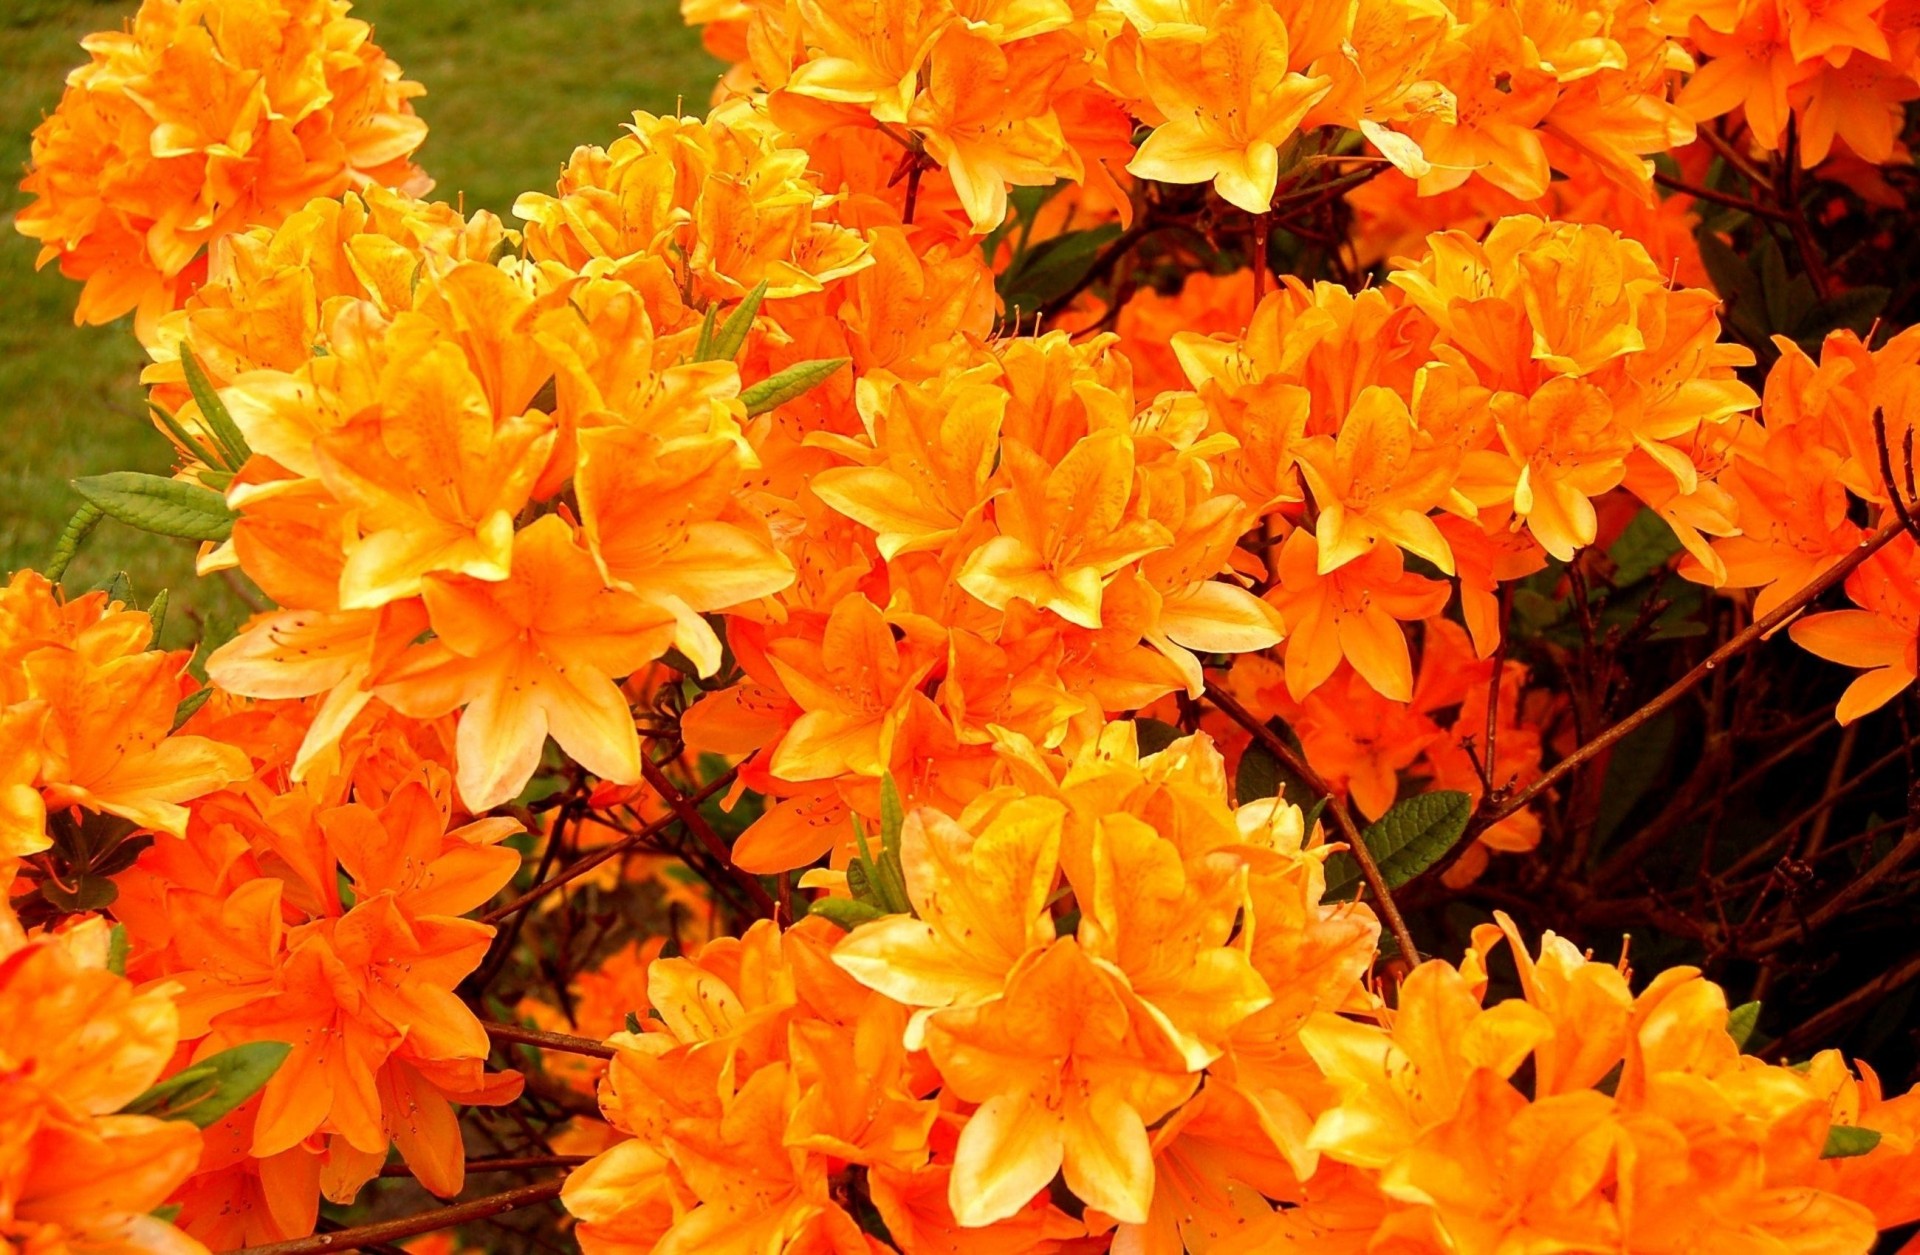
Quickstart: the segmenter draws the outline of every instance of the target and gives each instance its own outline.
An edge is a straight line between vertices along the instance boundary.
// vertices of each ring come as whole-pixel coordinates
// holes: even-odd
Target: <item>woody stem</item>
[[[727,869],[763,918],[773,918],[777,912],[777,904],[757,877],[738,868],[732,861],[730,849],[699,812],[697,806],[681,793],[660,768],[643,753],[640,761],[645,781],[662,797],[690,834],[698,840],[719,865]]]
[[[1733,637],[1657,696],[1565,757],[1542,775],[1490,813],[1478,816],[1473,832],[1480,832],[1524,809],[1535,798],[1577,769],[1668,709],[1722,665],[1783,624],[1824,593],[1843,582],[1845,578],[1905,528],[1896,517],[1860,543],[1859,547],[1773,610]]]
[[[606,1059],[614,1058],[615,1050],[593,1039],[572,1035],[527,1028],[515,1025],[483,1021],[482,1026],[489,1036],[497,1040],[535,1046],[562,1052]]]
[[[653,822],[619,841],[604,847],[564,868],[550,879],[537,884],[520,896],[480,917],[478,922],[493,925],[533,905],[542,898],[603,863],[638,848],[680,820],[674,815]],[[735,777],[737,769],[730,768],[704,787],[689,800],[696,805],[727,788]]]
[[[334,1252],[354,1251],[507,1213],[519,1208],[551,1201],[560,1196],[565,1179],[553,1179],[428,1212],[288,1241],[238,1248],[245,1255],[327,1255]]]
[[[1326,782],[1305,759],[1232,696],[1210,681],[1206,687],[1206,696],[1214,705],[1253,735],[1267,751],[1297,775],[1307,787],[1327,798],[1326,812],[1361,869],[1363,878],[1379,907],[1383,918],[1409,964],[1419,964],[1419,954],[1408,928],[1394,901],[1376,861],[1342,800],[1334,796]]]

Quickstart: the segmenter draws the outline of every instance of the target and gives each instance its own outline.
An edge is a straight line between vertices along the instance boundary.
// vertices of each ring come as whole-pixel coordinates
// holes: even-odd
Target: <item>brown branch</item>
[[[353,1251],[508,1213],[518,1208],[547,1202],[559,1198],[565,1179],[553,1179],[429,1212],[292,1240],[238,1248],[247,1255],[326,1255],[333,1252]]]
[[[697,805],[680,792],[660,767],[643,753],[640,761],[645,780],[666,802],[688,832],[696,838],[719,865],[730,873],[762,918],[774,918],[777,913],[777,904],[757,877],[737,867],[732,861],[730,849],[698,811]]]
[[[1895,519],[1861,542],[1855,551],[1834,564],[1782,604],[1738,633],[1653,699],[1572,752],[1498,808],[1475,819],[1478,832],[1521,811],[1542,793],[1673,705],[1718,668],[1798,614],[1821,595],[1842,583],[1852,572],[1903,530],[1903,525]]]
[[[1915,956],[1899,967],[1882,974],[1824,1010],[1803,1021],[1770,1048],[1775,1057],[1789,1060],[1809,1043],[1825,1040],[1837,1029],[1868,1006],[1881,1000],[1889,994],[1920,977],[1920,956]]]
[[[1876,406],[1873,412],[1873,428],[1880,467],[1893,511],[1901,523],[1916,540],[1920,540],[1920,523],[1915,520],[1896,483],[1891,460],[1891,453],[1883,407]],[[1912,452],[1912,429],[1909,427],[1906,440],[1907,468],[1909,483],[1914,475]]]
[[[615,1050],[594,1039],[568,1034],[563,1034],[496,1022],[482,1021],[482,1025],[489,1036],[497,1040],[535,1046],[545,1049],[611,1060],[615,1055]]]
[[[1733,195],[1702,186],[1694,185],[1656,171],[1652,177],[1656,183],[1671,190],[1707,202],[1745,212],[1763,220],[1785,224],[1791,223],[1791,216],[1775,208]]]
[[[1269,753],[1299,776],[1306,786],[1327,797],[1326,811],[1361,869],[1363,877],[1378,905],[1382,916],[1409,964],[1418,965],[1420,957],[1409,930],[1393,899],[1378,866],[1342,800],[1334,796],[1326,781],[1298,754],[1242,704],[1210,681],[1206,686],[1206,696],[1214,705],[1253,735]]]
[[[591,1157],[582,1155],[542,1155],[477,1159],[467,1161],[464,1169],[467,1176],[557,1167],[575,1167],[590,1161]],[[379,1175],[383,1177],[408,1177],[414,1175],[405,1164],[387,1164],[380,1169]]]
[[[548,894],[562,887],[603,863],[637,849],[680,820],[676,814],[653,822],[622,840],[610,844],[571,864],[549,879],[534,886],[518,897],[480,917],[479,923],[496,924],[518,911],[526,909]],[[688,799],[696,805],[728,787],[737,773],[737,768],[730,768]]]

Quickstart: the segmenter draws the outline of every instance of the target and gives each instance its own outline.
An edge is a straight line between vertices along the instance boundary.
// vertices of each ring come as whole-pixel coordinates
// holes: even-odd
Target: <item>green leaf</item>
[[[183,1204],[176,1203],[163,1205],[152,1210],[149,1215],[165,1223],[173,1223],[183,1209]]]
[[[913,914],[913,908],[905,886],[903,870],[898,852],[889,850],[882,852],[875,865],[877,884],[882,904],[889,914]]]
[[[163,1119],[184,1119],[204,1129],[243,1103],[267,1083],[292,1049],[286,1042],[257,1041],[223,1050],[156,1084],[125,1106],[123,1113],[148,1115]]]
[[[1236,773],[1235,798],[1240,805],[1270,797],[1279,797],[1285,802],[1305,809],[1323,797],[1308,786],[1305,780],[1258,741],[1253,741],[1243,753]],[[1284,720],[1273,718],[1266,725],[1303,760],[1306,755],[1297,735]]]
[[[1822,1159],[1850,1158],[1866,1155],[1875,1149],[1882,1140],[1882,1134],[1875,1130],[1854,1126],[1834,1125],[1830,1127],[1822,1153]]]
[[[104,877],[82,874],[70,886],[50,877],[40,883],[40,896],[62,913],[79,913],[103,910],[118,899],[118,886],[113,880]]]
[[[180,360],[191,392],[201,412],[202,418],[225,454],[224,469],[238,470],[252,455],[244,436],[192,351],[182,343]]]
[[[156,475],[133,472],[114,472],[72,481],[75,489],[89,502],[112,518],[149,532],[199,541],[223,541],[230,535],[235,517],[219,494],[201,486]]]
[[[711,360],[710,356],[718,308],[717,303],[709,305],[705,312],[694,350],[692,361],[699,362]]]
[[[207,467],[218,468],[224,465],[223,457],[215,453],[185,428],[174,415],[150,400],[149,408],[153,415],[166,429],[180,447]]]
[[[153,639],[157,643],[163,631],[170,599],[168,590],[163,589],[156,595],[147,612],[152,622]]]
[[[128,935],[124,924],[116,923],[110,931],[107,961],[107,969],[115,975],[125,977],[126,967],[128,955]]]
[[[891,773],[883,773],[880,788],[880,833],[883,851],[890,851],[898,855],[904,822],[904,809],[900,795]]]
[[[1727,1028],[1728,1033],[1738,1047],[1744,1050],[1756,1029],[1761,1008],[1761,1002],[1751,1001],[1733,1009],[1729,1014]]]
[[[1071,232],[1046,240],[1026,251],[1001,278],[997,285],[1009,316],[1016,314],[1028,317],[1063,296],[1081,282],[1106,246],[1121,235],[1123,229],[1114,223],[1091,230]]]
[[[57,540],[43,573],[50,582],[59,583],[84,540],[105,516],[105,512],[89,501],[83,504],[68,521]]]
[[[637,1035],[643,1032],[643,1026],[637,1014],[631,1010],[625,1013],[624,1022],[626,1031],[631,1034]]]
[[[118,603],[123,605],[130,599],[130,576],[123,569],[89,587],[88,592],[106,592],[109,603]]]
[[[1138,752],[1143,757],[1161,752],[1171,744],[1185,735],[1181,729],[1162,720],[1142,717],[1134,719]]]
[[[1755,342],[1764,342],[1767,333],[1764,291],[1760,280],[1747,263],[1713,232],[1702,229],[1696,236],[1702,260],[1715,289],[1725,304],[1729,322],[1746,338]]]
[[[763,279],[740,303],[710,339],[704,356],[697,357],[696,361],[733,361],[742,349],[766,294],[768,283]]]
[[[1830,297],[1814,306],[1794,329],[1795,338],[1805,348],[1817,355],[1821,342],[1833,331],[1850,330],[1863,336],[1881,312],[1891,295],[1890,288],[1868,285],[1850,289]]]
[[[815,900],[810,907],[809,914],[822,916],[846,931],[850,931],[861,924],[881,918],[885,913],[878,907],[870,903],[853,899],[828,897]]]
[[[202,687],[181,700],[176,706],[173,722],[173,730],[176,731],[188,721],[194,713],[206,703],[213,691],[211,687]]]
[[[1633,810],[1661,779],[1673,761],[1673,745],[1677,730],[1677,719],[1668,711],[1631,732],[1617,744],[1608,759],[1594,827],[1595,851],[1606,848]]]
[[[1434,791],[1411,797],[1393,807],[1361,834],[1389,889],[1400,887],[1437,863],[1464,836],[1473,808],[1471,797],[1462,791]],[[1331,900],[1341,896],[1362,878],[1359,863],[1344,851],[1328,858],[1326,865],[1326,899]]]
[[[804,394],[849,363],[848,357],[804,361],[793,365],[742,390],[740,396],[749,417],[765,413]]]
[[[1682,550],[1680,542],[1670,526],[1651,508],[1641,508],[1607,552],[1615,570],[1615,587],[1624,588],[1648,578]]]
[[[1768,331],[1789,331],[1796,322],[1791,282],[1786,271],[1784,256],[1777,241],[1770,232],[1763,232],[1751,253],[1758,265],[1758,272],[1765,304]]]

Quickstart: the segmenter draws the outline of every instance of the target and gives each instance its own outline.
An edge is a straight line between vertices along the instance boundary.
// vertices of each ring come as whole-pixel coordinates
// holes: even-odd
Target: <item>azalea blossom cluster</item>
[[[102,324],[136,309],[143,328],[186,297],[204,276],[211,244],[255,224],[276,224],[311,199],[377,185],[424,194],[432,184],[409,159],[427,132],[408,102],[421,92],[371,40],[370,26],[349,16],[349,0],[168,0],[142,5],[127,30],[94,34],[84,42],[91,61],[70,74],[61,104],[34,133],[31,172],[22,187],[34,198],[17,217],[17,229],[41,242],[40,264],[58,260],[62,272],[85,283],[75,320]]]
[[[1761,150],[1884,160],[1914,44],[1890,7],[1368,4],[688,0],[710,46],[734,62],[705,117],[643,114],[498,217],[425,200],[408,85],[341,1],[146,0],[126,34],[100,37],[37,138],[21,227],[86,286],[83,320],[137,311],[150,411],[177,454],[173,476],[97,476],[47,576],[14,574],[0,609],[0,1085],[17,1132],[0,1140],[0,1241],[184,1254],[303,1238],[386,1174],[448,1199],[465,1190],[469,1140],[513,1130],[582,1249],[624,1255],[1508,1250],[1861,1252],[1920,1212],[1920,1101],[1829,1049],[1798,1065],[1747,1054],[1756,1015],[1691,966],[1644,974],[1486,911],[1458,930],[1459,962],[1419,957],[1391,890],[1462,891],[1562,842],[1545,805],[1611,716],[1539,618],[1568,606],[1592,650],[1605,595],[1677,575],[1714,591],[1742,649],[1841,582],[1852,607],[1800,613],[1790,639],[1861,674],[1815,718],[1852,725],[1914,687],[1920,606],[1913,458],[1920,334],[1848,330],[1758,338],[1723,233],[1810,231],[1797,199],[1762,205],[1711,185],[1729,167],[1762,193]],[[118,587],[68,595],[56,578],[103,517],[201,542],[199,561],[271,603],[191,665]],[[1760,303],[1827,308],[1834,277],[1779,265]],[[666,923],[620,899],[580,937],[572,904],[645,884]],[[1668,606],[1651,592],[1606,631],[1642,639]],[[1714,128],[1747,78],[1745,138]],[[1271,273],[1313,248],[1330,278]],[[1695,228],[1709,205],[1752,221]],[[114,1165],[75,1179],[68,1154]]]

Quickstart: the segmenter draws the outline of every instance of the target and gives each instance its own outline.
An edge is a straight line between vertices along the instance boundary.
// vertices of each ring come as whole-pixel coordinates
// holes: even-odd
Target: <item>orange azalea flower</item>
[[[1442,610],[1451,591],[1446,584],[1406,572],[1399,547],[1380,543],[1358,558],[1324,575],[1319,571],[1319,546],[1311,529],[1298,528],[1286,538],[1279,557],[1279,582],[1267,597],[1279,610],[1287,627],[1286,673],[1289,690],[1298,701],[1328,680],[1344,657],[1375,690],[1395,702],[1412,698],[1412,661],[1401,622],[1426,618]]]
[[[1458,451],[1436,444],[1418,430],[1405,401],[1387,388],[1365,388],[1342,421],[1337,437],[1319,436],[1303,442],[1294,453],[1318,510],[1314,531],[1319,547],[1318,570],[1322,576],[1363,555],[1383,539],[1428,560],[1449,576],[1455,571],[1451,552],[1428,512],[1443,503],[1471,516],[1474,506],[1450,488],[1457,470]]]
[[[932,810],[915,810],[902,831],[901,861],[916,917],[892,916],[860,927],[836,948],[833,960],[865,985],[912,1007],[973,1006],[1002,996],[1009,976],[1031,952],[1051,942],[1055,932],[1048,905],[1057,878],[1063,808],[1049,799],[1033,798],[1011,803],[981,825],[978,833]],[[916,1041],[926,1022],[921,1016],[913,1031]]]
[[[1046,948],[1016,970],[999,1000],[940,1012],[930,1020],[926,1047],[952,1093],[979,1106],[969,1118],[956,1149],[948,1201],[961,1225],[982,1225],[1014,1215],[1062,1171],[1069,1189],[1091,1206],[1126,1223],[1143,1223],[1151,1210],[1154,1174],[1146,1125],[1158,1121],[1191,1093],[1196,1080],[1181,1070],[1176,1059],[1145,1054],[1135,1021],[1140,1012],[1114,981],[1069,937]]]
[[[35,132],[32,170],[22,187],[36,199],[21,212],[17,227],[42,243],[40,264],[59,259],[63,272],[86,283],[75,321],[102,324],[138,308],[143,339],[149,337],[158,316],[179,304],[204,274],[206,247],[224,236],[257,224],[275,225],[310,199],[379,184],[423,195],[431,183],[408,159],[427,133],[408,101],[421,93],[371,41],[368,24],[349,18],[346,0],[309,0],[277,5],[147,1],[125,31],[95,33],[84,42],[92,60],[70,76],[60,106]]]
[[[1078,179],[1082,169],[1077,152],[1069,146],[1049,105],[1057,84],[1076,59],[1076,41],[1067,35],[1042,35],[1007,44],[968,28],[973,24],[947,26],[931,51],[926,89],[906,118],[950,177],[976,232],[989,232],[1006,218],[1008,186],[1048,185],[1061,178]]]
[[[183,804],[250,775],[244,751],[202,736],[173,733],[176,709],[193,687],[184,674],[188,655],[148,649],[154,626],[150,617],[95,593],[66,604],[36,572],[17,572],[0,598],[0,735],[15,747],[0,804],[0,849],[15,856],[46,849],[45,812],[77,806],[120,816],[140,826],[184,837],[188,813]]]
[[[1916,682],[1916,650],[1920,648],[1920,546],[1903,533],[1853,572],[1846,581],[1846,591],[1858,609],[1820,613],[1795,621],[1788,630],[1796,643],[1825,659],[1865,670],[1849,686],[1838,705],[1835,716],[1845,725],[1881,707]]]
[[[93,919],[58,935],[24,938],[10,908],[0,903],[0,1090],[5,1099],[0,1134],[0,1243],[19,1251],[101,1250],[156,1255],[204,1255],[205,1247],[152,1214],[192,1170],[201,1150],[201,1132],[190,1123],[116,1113],[160,1078],[174,1055],[179,1021],[168,988],[137,992],[127,980],[105,969],[109,943],[104,921]]]
[[[1169,539],[1160,524],[1127,516],[1134,496],[1134,450],[1131,442],[1119,432],[1105,432],[1083,439],[1053,466],[1022,444],[1009,442],[1002,448],[1002,471],[1007,489],[992,505],[996,534],[971,554],[955,578],[962,588],[993,608],[1004,610],[1016,597],[1084,628],[1100,628],[1103,581],[1122,567],[1166,544]]]
[[[641,776],[637,735],[627,702],[615,682],[662,654],[672,637],[673,621],[664,612],[629,593],[609,588],[563,518],[549,514],[515,535],[511,578],[494,584],[459,575],[434,575],[426,580],[425,601],[437,638],[405,654],[377,679],[376,694],[410,717],[432,718],[460,708],[458,755],[460,796],[470,810],[483,811],[514,797],[536,770],[547,735],[594,773],[617,783],[635,783]]]
[[[877,608],[857,594],[841,601],[827,620],[820,641],[795,636],[770,643],[766,655],[787,692],[804,712],[784,734],[768,766],[783,780],[808,781],[849,773],[878,777],[892,759],[892,743],[935,660],[919,658],[911,643],[903,650]]]
[[[1198,22],[1178,21],[1145,26],[1139,42],[1144,88],[1154,107],[1165,118],[1142,145],[1127,170],[1139,177],[1174,183],[1210,183],[1231,204],[1250,213],[1267,213],[1277,188],[1280,146],[1293,139],[1309,110],[1328,90],[1329,80],[1289,72],[1288,26],[1265,0],[1225,0]]]

